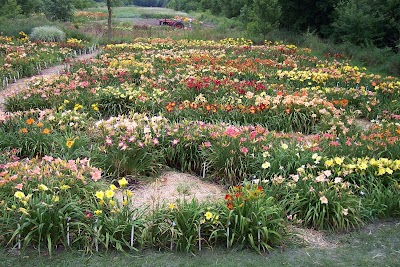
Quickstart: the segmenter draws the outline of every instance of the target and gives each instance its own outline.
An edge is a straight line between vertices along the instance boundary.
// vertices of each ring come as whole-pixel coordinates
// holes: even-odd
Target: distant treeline
[[[130,2],[134,5],[150,7],[166,7],[167,3],[168,5],[169,0],[133,0]]]
[[[212,14],[229,18],[236,18],[242,21],[244,25],[251,25],[255,20],[260,21],[269,20],[269,17],[258,17],[264,15],[262,11],[256,9],[268,7],[273,12],[273,16],[279,15],[278,21],[271,21],[272,26],[299,32],[312,31],[325,38],[330,38],[338,42],[348,42],[359,45],[362,44],[373,44],[379,47],[383,47],[388,46],[399,50],[400,43],[400,0],[169,0],[167,6],[176,10],[183,11],[210,11]]]
[[[179,11],[206,11],[220,17],[232,18],[238,20],[243,27],[256,34],[264,34],[273,29],[280,28],[295,32],[313,32],[324,38],[328,38],[336,42],[347,42],[357,45],[373,45],[379,47],[390,47],[396,51],[400,50],[400,0],[111,0],[112,6],[133,5],[159,7],[169,7]],[[104,0],[0,0],[0,19],[10,19],[20,15],[28,15],[35,12],[44,12],[48,18],[66,21],[72,18],[72,8],[82,9],[93,6],[97,2],[104,2]]]
[[[166,7],[168,3],[171,0],[112,0],[114,5],[134,5],[148,7]],[[104,2],[104,0],[96,0],[94,1],[100,2]]]

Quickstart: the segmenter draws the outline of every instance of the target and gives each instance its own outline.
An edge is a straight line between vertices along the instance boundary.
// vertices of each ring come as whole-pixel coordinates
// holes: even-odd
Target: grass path
[[[354,232],[336,235],[328,235],[331,241],[339,245],[332,247],[312,247],[302,244],[289,244],[283,249],[276,249],[269,253],[260,255],[251,250],[226,250],[221,246],[214,250],[207,250],[194,254],[175,253],[168,251],[161,251],[147,250],[140,253],[129,253],[125,254],[113,252],[103,252],[90,255],[86,255],[82,252],[67,252],[61,250],[51,257],[44,255],[38,256],[36,252],[32,252],[22,258],[4,249],[0,249],[0,266],[58,266],[62,267],[83,266],[158,266],[245,266],[266,266],[270,267],[277,266],[364,266],[400,266],[400,219],[391,219],[370,224]]]

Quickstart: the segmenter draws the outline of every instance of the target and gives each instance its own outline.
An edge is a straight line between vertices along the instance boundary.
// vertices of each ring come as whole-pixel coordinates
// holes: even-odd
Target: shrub
[[[65,23],[63,28],[62,30],[66,33],[66,37],[69,39],[72,38],[84,41],[92,42],[93,40],[93,38],[89,35],[79,31],[79,30],[72,25]]]
[[[55,27],[51,26],[40,26],[42,27],[37,27],[33,29],[31,34],[30,35],[30,39],[33,41],[55,42],[62,42],[66,40],[66,34],[61,30]]]
[[[20,15],[22,12],[21,6],[19,5],[18,4],[16,0],[8,0],[0,9],[0,13],[2,18],[12,19]]]

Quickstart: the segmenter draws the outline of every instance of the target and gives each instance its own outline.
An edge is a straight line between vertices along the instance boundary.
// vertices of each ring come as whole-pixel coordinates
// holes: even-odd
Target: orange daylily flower
[[[49,134],[50,132],[51,131],[47,128],[46,128],[41,132],[44,134]]]
[[[33,124],[35,122],[34,119],[30,118],[27,120],[26,119],[26,124],[29,125]]]

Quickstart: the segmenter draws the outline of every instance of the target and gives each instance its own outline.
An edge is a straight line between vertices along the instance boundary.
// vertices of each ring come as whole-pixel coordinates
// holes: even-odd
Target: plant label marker
[[[198,228],[198,232],[199,246],[199,250],[200,252],[202,248],[201,247],[201,224],[199,224]]]
[[[132,225],[131,230],[131,236],[130,243],[131,247],[133,247],[134,241],[134,234],[135,228],[134,230],[134,225]]]
[[[66,228],[67,232],[67,245],[70,246],[70,222],[71,218],[69,216],[67,219],[67,230]]]
[[[261,243],[260,245],[261,239],[261,230],[260,229],[261,221],[259,221],[258,224],[259,225],[258,232],[258,250],[262,249],[261,248]]]
[[[20,230],[21,226],[19,222],[17,225],[19,231],[18,238],[18,250],[21,250],[21,239]]]
[[[171,232],[170,250],[174,249],[173,248],[173,236]],[[172,229],[174,229],[174,227],[176,224],[174,220],[172,223]]]
[[[227,249],[229,249],[229,238],[230,232],[229,234],[230,230],[230,226],[229,228],[230,224],[230,221],[228,221],[227,230]]]
[[[98,235],[97,226],[98,218],[96,218],[94,227],[95,237],[95,241],[94,239],[95,244],[96,252],[100,251],[98,249]]]
[[[205,163],[204,161],[203,166],[202,178],[205,179],[206,175],[206,161]]]

